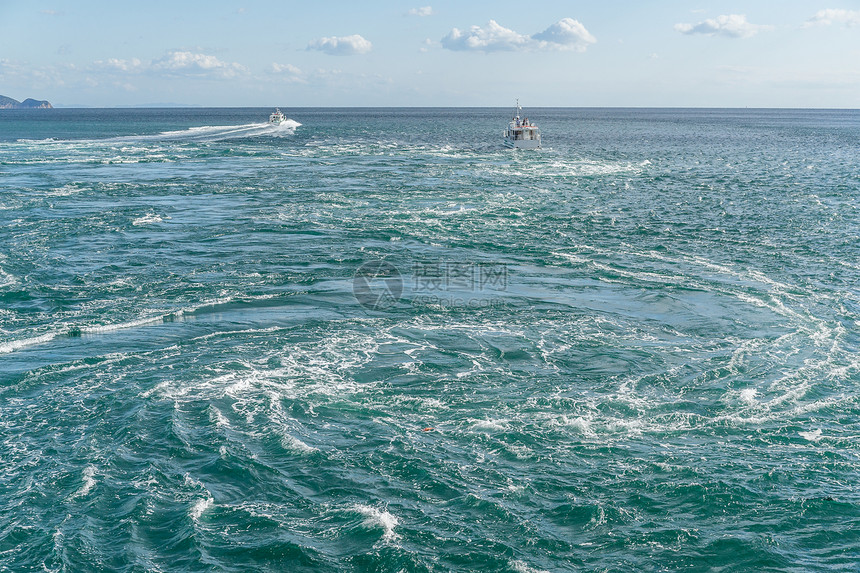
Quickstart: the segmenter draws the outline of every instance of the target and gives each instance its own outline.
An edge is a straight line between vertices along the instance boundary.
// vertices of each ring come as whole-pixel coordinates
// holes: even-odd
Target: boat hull
[[[537,149],[541,147],[540,139],[528,140],[512,140],[506,137],[503,141],[505,146],[509,148],[518,149]]]

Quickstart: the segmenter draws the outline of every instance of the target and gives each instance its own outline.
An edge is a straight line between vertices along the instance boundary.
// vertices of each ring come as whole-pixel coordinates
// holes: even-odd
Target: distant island
[[[12,98],[0,95],[0,109],[50,109],[54,107],[46,100],[35,100],[31,98],[25,99],[22,103]]]

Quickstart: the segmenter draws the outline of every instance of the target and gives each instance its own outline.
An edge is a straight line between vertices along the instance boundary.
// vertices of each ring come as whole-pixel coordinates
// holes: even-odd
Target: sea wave
[[[389,543],[397,540],[401,537],[395,532],[395,528],[400,524],[400,520],[388,511],[380,509],[376,507],[360,504],[355,504],[350,509],[365,517],[362,526],[372,529],[382,529],[383,533],[382,537],[382,541]]]

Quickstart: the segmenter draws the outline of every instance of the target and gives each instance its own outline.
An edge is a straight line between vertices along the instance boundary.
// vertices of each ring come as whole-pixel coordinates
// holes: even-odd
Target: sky
[[[139,2],[0,0],[0,94],[19,99],[46,99],[56,106],[104,107],[169,104],[174,105],[254,107],[377,106],[511,106],[517,97],[525,107],[755,107],[860,108],[860,0],[712,1],[599,2],[557,1],[343,1],[160,1]]]

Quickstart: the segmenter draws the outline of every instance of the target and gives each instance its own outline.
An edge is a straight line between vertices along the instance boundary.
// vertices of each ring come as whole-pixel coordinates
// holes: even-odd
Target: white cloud
[[[291,64],[284,64],[272,63],[272,71],[276,73],[280,73],[284,72],[297,75],[301,75],[303,70]]]
[[[815,25],[823,25],[842,24],[846,26],[852,26],[860,24],[860,11],[855,10],[837,9],[826,9],[818,11],[812,18],[811,17],[803,27],[809,27]]]
[[[223,78],[230,78],[247,71],[245,67],[237,63],[222,62],[217,57],[209,55],[184,51],[172,51],[161,59],[153,61],[150,68],[155,71],[163,71],[174,73],[196,75],[210,75]]]
[[[415,16],[425,17],[434,15],[434,12],[431,6],[424,6],[422,7],[414,8],[409,10],[408,14]]]
[[[40,66],[34,66],[28,62],[0,58],[0,81],[14,85],[22,85],[28,90],[62,86],[66,84],[64,77],[70,73],[75,73],[75,66],[71,64]]]
[[[447,49],[457,51],[480,51],[484,52],[530,50],[570,50],[583,51],[596,40],[579,21],[569,18],[564,18],[541,32],[532,36],[525,35],[499,25],[496,21],[490,20],[486,28],[472,26],[467,32],[455,28],[441,40],[442,46]]]
[[[490,20],[486,29],[473,25],[467,33],[455,28],[445,37],[441,41],[443,47],[454,51],[508,51],[522,49],[528,46],[530,38],[500,25],[495,20]]]
[[[532,36],[533,39],[546,44],[546,47],[557,49],[572,49],[581,52],[585,51],[588,45],[595,43],[596,40],[580,22],[571,18],[564,18],[540,33]]]
[[[0,79],[8,79],[9,76],[18,75],[24,70],[24,66],[17,62],[4,58],[0,58]]]
[[[100,60],[93,63],[94,67],[104,70],[109,70],[127,72],[134,72],[143,71],[144,67],[142,61],[136,58],[133,58],[129,60],[113,58],[110,58],[105,61]]]
[[[355,35],[340,37],[325,37],[317,39],[309,43],[307,47],[308,50],[318,50],[331,55],[349,55],[364,54],[371,51],[372,47],[372,43],[361,36],[355,33]]]
[[[247,73],[247,68],[237,63],[223,62],[214,56],[184,51],[171,51],[162,58],[146,63],[137,58],[126,59],[114,58],[94,61],[88,69],[92,72],[134,74],[150,74],[165,73],[171,75],[182,75],[228,79]]]
[[[729,14],[731,15],[721,15],[714,19],[707,19],[696,24],[682,23],[677,24],[673,27],[676,31],[687,34],[721,35],[734,38],[748,38],[753,36],[759,32],[771,29],[771,26],[753,24],[747,21],[745,15]]]
[[[271,66],[271,71],[287,81],[297,83],[307,83],[304,72],[299,68],[291,64],[285,64],[273,63]]]

